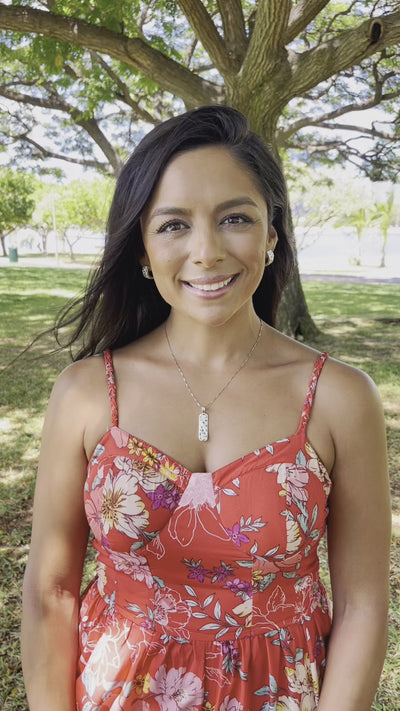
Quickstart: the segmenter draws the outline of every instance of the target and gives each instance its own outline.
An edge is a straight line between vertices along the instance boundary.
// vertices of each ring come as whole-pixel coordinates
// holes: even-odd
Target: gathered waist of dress
[[[166,583],[159,584],[149,571],[122,572],[99,561],[97,577],[94,583],[105,605],[104,613],[108,616],[116,616],[130,621],[142,630],[146,637],[167,641],[171,639],[186,641],[197,639],[204,640],[229,640],[251,636],[272,634],[278,630],[293,625],[310,625],[318,618],[318,627],[328,628],[330,624],[330,605],[326,591],[317,572],[306,574],[294,581],[278,573],[264,590],[260,590],[254,585],[235,579],[224,584],[204,587],[188,583],[169,587]]]

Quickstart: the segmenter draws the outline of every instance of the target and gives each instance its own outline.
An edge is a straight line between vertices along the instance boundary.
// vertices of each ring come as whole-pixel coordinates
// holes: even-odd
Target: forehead
[[[190,199],[196,196],[210,199],[214,196],[216,200],[231,199],[236,193],[250,195],[259,201],[266,202],[258,187],[256,179],[251,173],[249,168],[240,161],[226,148],[219,146],[208,146],[194,149],[175,155],[166,166],[151,198],[149,207],[154,205],[160,201],[169,200],[179,197],[183,199]]]

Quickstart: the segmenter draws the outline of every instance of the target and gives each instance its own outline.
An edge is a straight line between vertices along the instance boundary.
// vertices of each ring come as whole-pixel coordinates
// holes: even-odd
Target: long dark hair
[[[55,332],[58,342],[61,327],[73,326],[63,346],[80,345],[75,360],[109,349],[121,347],[153,330],[167,318],[170,308],[158,292],[154,282],[143,278],[139,261],[144,254],[140,218],[166,166],[174,155],[203,146],[217,145],[225,148],[249,171],[266,201],[270,221],[278,235],[274,264],[265,270],[263,278],[253,297],[255,311],[267,323],[275,325],[276,311],[282,291],[289,277],[293,262],[291,242],[288,232],[286,186],[280,167],[261,139],[249,129],[246,118],[239,111],[223,106],[210,106],[193,110],[167,120],[150,131],[137,146],[120,173],[109,214],[105,247],[100,265],[90,278],[84,297],[69,304],[60,315],[55,326]]]

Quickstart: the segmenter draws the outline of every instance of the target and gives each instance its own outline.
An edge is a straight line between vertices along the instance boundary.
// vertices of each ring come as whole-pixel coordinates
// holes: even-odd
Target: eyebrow
[[[242,196],[240,197],[231,199],[221,203],[216,206],[216,212],[234,207],[237,207],[243,205],[249,205],[257,208],[257,204],[248,196]],[[178,215],[189,215],[191,211],[185,208],[166,206],[155,209],[151,214],[149,219],[162,215],[167,215],[171,214]]]

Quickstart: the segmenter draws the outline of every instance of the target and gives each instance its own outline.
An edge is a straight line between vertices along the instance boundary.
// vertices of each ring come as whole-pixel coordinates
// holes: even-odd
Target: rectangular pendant
[[[209,436],[208,427],[208,416],[207,411],[203,410],[199,415],[198,422],[198,439],[203,442],[207,441]]]

